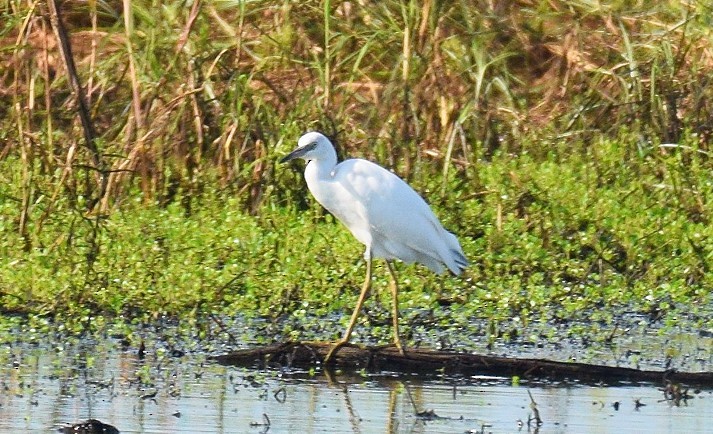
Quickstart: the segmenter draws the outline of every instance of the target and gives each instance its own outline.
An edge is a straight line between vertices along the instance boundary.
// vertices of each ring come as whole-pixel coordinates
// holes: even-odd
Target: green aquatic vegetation
[[[670,177],[683,177],[679,172],[690,167],[670,163],[671,157],[641,157],[622,166],[621,160],[611,158],[615,168],[598,166],[588,156],[538,160],[500,155],[480,164],[480,180],[492,193],[453,207],[434,202],[434,206],[462,239],[464,249],[473,265],[462,279],[438,277],[418,267],[397,266],[404,284],[401,303],[406,322],[421,309],[435,309],[443,299],[461,306],[461,313],[445,320],[465,325],[472,319],[491,319],[492,323],[518,317],[524,326],[531,321],[568,321],[584,318],[611,323],[618,312],[631,309],[664,317],[692,304],[706,304],[711,277],[707,272],[713,234],[704,214],[682,214],[680,204],[693,194],[708,203],[713,192],[709,177],[703,172],[685,175],[695,189],[679,190],[676,196],[660,190],[657,169],[662,161]],[[73,222],[76,212],[68,209],[63,217],[57,208],[28,252],[18,247],[19,237],[10,220],[2,217],[3,236],[0,280],[3,310],[37,316],[41,329],[40,318],[62,318],[62,328],[69,332],[102,327],[113,321],[146,320],[166,316],[189,320],[210,314],[295,320],[282,331],[291,339],[301,338],[300,322],[340,312],[343,322],[357,295],[362,271],[361,247],[330,215],[324,215],[314,203],[306,211],[287,206],[265,207],[257,217],[242,212],[238,199],[222,192],[206,192],[193,199],[189,216],[181,200],[164,206],[136,200],[101,221],[93,249],[85,241],[94,227]],[[388,336],[388,297],[385,274],[377,265],[374,295],[367,303],[372,340]],[[618,142],[601,143],[615,155],[622,148]],[[607,184],[590,174],[599,170],[607,172]],[[493,328],[490,336],[502,335]]]

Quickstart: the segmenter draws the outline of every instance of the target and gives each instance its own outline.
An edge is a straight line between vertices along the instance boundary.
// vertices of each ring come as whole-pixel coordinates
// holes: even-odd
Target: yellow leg
[[[404,355],[404,350],[400,339],[398,321],[399,314],[398,303],[398,295],[397,278],[392,265],[391,261],[386,261],[389,272],[391,277],[389,286],[391,290],[392,296],[392,315],[393,325],[394,343],[397,348],[402,355]]]
[[[341,340],[335,343],[335,344],[330,350],[324,360],[325,364],[329,363],[338,350],[344,345],[349,342],[350,337],[371,286],[372,270],[372,261],[370,255],[368,256],[366,267],[366,278],[362,287],[361,293],[354,310],[349,324]]]

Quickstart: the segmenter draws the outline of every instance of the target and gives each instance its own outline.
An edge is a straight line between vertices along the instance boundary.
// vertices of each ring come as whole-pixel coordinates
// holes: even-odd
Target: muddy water
[[[521,382],[515,386],[509,378],[455,378],[379,375],[328,376],[324,372],[254,371],[216,365],[200,353],[188,354],[149,344],[142,360],[136,348],[122,349],[119,343],[108,340],[104,342],[17,344],[0,348],[0,432],[54,432],[66,423],[92,418],[114,425],[122,432],[153,433],[179,432],[192,433],[295,433],[456,433],[485,431],[496,433],[528,432],[527,419],[533,416],[528,391],[532,394],[543,423],[539,428],[540,433],[599,432],[710,432],[713,418],[713,390],[690,391],[692,398],[678,403],[667,401],[656,385],[621,384],[613,386]],[[417,416],[425,410],[431,417]]]

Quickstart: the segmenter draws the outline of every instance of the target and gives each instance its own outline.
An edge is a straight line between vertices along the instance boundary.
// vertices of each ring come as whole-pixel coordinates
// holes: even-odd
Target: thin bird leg
[[[386,262],[391,277],[389,286],[392,294],[392,315],[393,325],[394,343],[401,355],[404,355],[404,350],[400,339],[398,321],[399,314],[398,303],[398,295],[397,278],[391,262],[387,260]]]
[[[371,286],[372,270],[372,262],[370,254],[366,261],[366,277],[358,300],[354,310],[349,324],[341,340],[336,342],[330,350],[324,360],[324,363],[327,364],[342,346],[349,342],[350,337],[356,323],[358,317],[369,292]]]

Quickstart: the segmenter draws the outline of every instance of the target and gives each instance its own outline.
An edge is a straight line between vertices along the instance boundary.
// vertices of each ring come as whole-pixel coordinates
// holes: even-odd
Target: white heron
[[[304,173],[308,188],[316,200],[346,226],[358,241],[365,245],[366,277],[349,324],[341,340],[337,341],[325,358],[325,363],[329,362],[338,349],[348,343],[359,314],[371,287],[373,258],[385,258],[390,275],[390,287],[392,295],[392,312],[394,344],[404,354],[398,331],[398,289],[392,261],[398,259],[406,263],[420,263],[439,275],[446,269],[458,276],[468,264],[457,238],[443,227],[426,202],[405,182],[393,173],[374,163],[363,159],[349,159],[337,164],[337,157],[334,147],[328,138],[318,132],[309,132],[300,137],[296,149],[282,159],[281,163],[300,158],[308,161]]]

